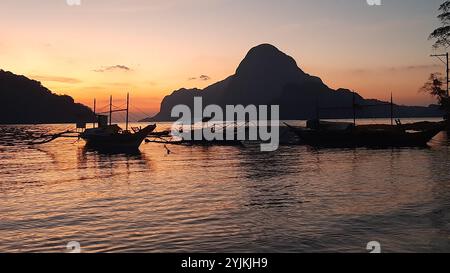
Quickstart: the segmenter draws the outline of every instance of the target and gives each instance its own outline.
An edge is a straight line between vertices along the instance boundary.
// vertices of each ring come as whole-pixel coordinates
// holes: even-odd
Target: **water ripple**
[[[169,157],[161,144],[146,144],[141,147],[141,152],[133,155],[108,155],[85,150],[82,143],[60,140],[37,147],[29,147],[23,143],[30,136],[52,131],[65,130],[67,126],[0,126],[0,252],[64,252],[66,243],[79,240],[85,252],[274,252],[332,251],[365,252],[366,242],[374,240],[382,242],[384,251],[428,252],[432,250],[446,252],[450,251],[450,183],[449,143],[446,136],[442,134],[432,141],[428,149],[354,149],[340,150],[332,149],[318,150],[296,145],[287,145],[272,153],[260,153],[257,146],[237,147],[196,147],[174,146]]]

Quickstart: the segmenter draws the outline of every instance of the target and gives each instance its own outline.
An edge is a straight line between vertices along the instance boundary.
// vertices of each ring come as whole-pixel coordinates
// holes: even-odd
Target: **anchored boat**
[[[429,123],[428,126],[414,126],[418,124],[378,125],[366,125],[356,126],[351,123],[339,123],[316,121],[309,121],[307,128],[298,128],[285,123],[294,133],[296,133],[303,143],[311,146],[320,147],[337,147],[341,148],[360,147],[372,147],[376,148],[395,147],[422,147],[426,146],[428,142],[444,129],[444,123]],[[415,129],[410,131],[408,126]]]
[[[400,120],[395,120],[397,125],[394,125],[394,106],[392,92],[390,103],[370,105],[357,105],[355,94],[353,91],[352,105],[353,113],[353,123],[345,122],[335,122],[323,121],[318,117],[314,120],[308,120],[306,128],[294,127],[285,123],[300,139],[305,144],[318,147],[339,147],[343,148],[352,147],[423,147],[427,145],[429,141],[445,128],[445,122],[426,122],[401,125]],[[377,107],[375,106],[388,105],[390,106],[391,125],[377,124],[379,125],[356,125],[356,109],[363,107]]]
[[[76,138],[86,140],[86,147],[97,150],[108,151],[136,151],[142,143],[156,128],[155,124],[147,126],[143,128],[132,127],[130,132],[129,127],[129,93],[127,96],[127,105],[126,109],[119,109],[113,110],[112,99],[112,95],[110,98],[109,112],[101,113],[96,113],[96,103],[94,99],[94,113],[97,119],[92,128],[86,129],[86,123],[81,123],[77,124],[77,131],[66,131],[61,133],[41,135],[28,144],[33,145],[48,143],[58,138]],[[112,124],[112,114],[115,112],[126,112],[126,127],[124,130],[116,124]],[[104,114],[109,113],[109,116]]]
[[[156,129],[156,125],[149,125],[144,128],[131,128],[132,131],[128,130],[129,126],[129,94],[127,94],[127,109],[112,110],[112,95],[110,98],[110,103],[109,118],[108,116],[96,113],[98,127],[96,127],[94,123],[94,128],[84,130],[79,136],[82,139],[86,141],[86,147],[101,150],[137,150],[148,135]],[[112,114],[115,112],[126,112],[126,126],[125,131],[116,124],[112,124]],[[94,113],[95,111],[95,100],[94,102]],[[108,125],[108,118],[110,123]]]
[[[238,126],[236,122],[227,124],[223,122],[214,123],[212,126],[204,125],[212,119],[208,118],[204,118],[201,122],[201,128],[195,128],[193,127],[199,123],[191,122],[189,130],[185,130],[183,124],[181,124],[178,130],[174,132],[168,131],[156,132],[150,133],[145,141],[147,143],[156,143],[201,146],[242,146],[242,141],[237,137]],[[212,134],[223,135],[218,139],[207,139],[203,134],[205,130],[210,130]],[[235,135],[228,140],[227,135]],[[248,131],[248,126],[246,125],[243,128]],[[232,124],[234,128],[229,128]]]
[[[101,125],[97,128],[87,129],[80,134],[80,138],[86,141],[86,147],[101,150],[137,150],[146,137],[156,128],[156,125],[149,125],[142,129],[140,129],[135,132],[130,132],[130,131],[121,129],[118,125]]]

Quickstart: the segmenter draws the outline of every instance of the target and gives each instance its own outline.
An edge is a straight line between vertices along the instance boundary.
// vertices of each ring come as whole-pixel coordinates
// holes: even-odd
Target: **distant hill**
[[[176,119],[170,117],[171,110],[175,105],[184,104],[193,107],[193,97],[198,96],[203,97],[204,105],[210,104],[227,105],[247,105],[251,104],[258,105],[280,105],[280,118],[286,120],[316,118],[318,111],[321,118],[352,118],[353,93],[347,89],[334,90],[325,85],[321,79],[310,75],[301,70],[294,59],[270,44],[262,44],[250,50],[237,69],[235,74],[202,90],[198,89],[180,89],[165,97],[162,102],[160,112],[155,116],[142,121],[172,121]],[[390,117],[390,107],[386,102],[366,99],[357,94],[355,100],[358,105],[357,114],[358,118],[371,117]],[[394,105],[395,117],[429,117],[442,116],[442,113],[437,106],[423,107]]]
[[[39,82],[28,78],[24,76],[16,75],[10,72],[0,70],[0,124],[32,124],[55,123],[73,123],[83,121],[91,121],[95,118],[93,112],[87,107],[81,104],[75,103],[71,96],[53,94],[50,90],[46,88]]]

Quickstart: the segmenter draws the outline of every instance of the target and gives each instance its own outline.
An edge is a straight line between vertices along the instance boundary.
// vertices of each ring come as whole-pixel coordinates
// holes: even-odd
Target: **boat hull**
[[[242,145],[242,141],[236,140],[182,140],[181,142],[185,144],[191,145],[206,146],[240,146]]]
[[[120,151],[123,150],[125,151],[130,150],[137,150],[144,140],[156,127],[156,125],[150,125],[136,133],[106,134],[89,134],[85,133],[80,135],[81,138],[86,141],[86,147],[91,149],[102,150]]]
[[[398,147],[426,147],[429,141],[439,133],[443,129],[441,125],[427,130],[417,132],[408,132],[400,129],[380,130],[362,129],[357,127],[349,130],[335,131],[323,130],[295,129],[295,132],[299,137],[303,143],[311,146],[322,147],[335,147],[339,148],[354,147],[371,147],[375,148]]]

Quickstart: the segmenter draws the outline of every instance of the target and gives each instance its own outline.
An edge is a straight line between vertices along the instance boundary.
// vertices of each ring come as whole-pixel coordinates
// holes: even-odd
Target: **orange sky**
[[[124,102],[127,90],[131,93],[132,105],[148,114],[155,114],[163,97],[176,89],[196,87],[202,88],[231,75],[250,48],[262,43],[271,43],[294,58],[305,72],[321,77],[332,88],[352,88],[366,97],[388,100],[392,91],[397,103],[404,104],[426,105],[434,102],[431,97],[417,92],[431,73],[445,70],[438,60],[430,58],[432,42],[427,40],[428,33],[437,25],[436,12],[441,0],[423,1],[418,0],[384,1],[382,7],[370,7],[364,1],[304,0],[259,1],[217,0],[82,0],[81,6],[68,6],[65,0],[2,0],[0,4],[0,68],[39,80],[54,92],[73,96],[77,101],[91,106],[94,96],[99,101],[99,105],[106,104],[110,93],[116,98],[118,107]],[[199,75],[208,75],[209,80],[200,80]]]

